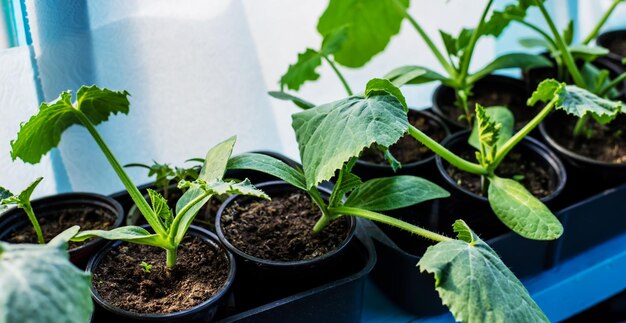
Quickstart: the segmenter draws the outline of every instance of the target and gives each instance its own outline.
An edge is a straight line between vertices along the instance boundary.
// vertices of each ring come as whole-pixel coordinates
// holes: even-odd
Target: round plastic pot
[[[32,200],[31,203],[35,215],[38,219],[54,217],[58,211],[65,209],[87,207],[95,209],[102,209],[115,217],[115,221],[111,229],[119,227],[122,223],[124,216],[123,210],[120,204],[112,198],[92,193],[65,193]],[[0,215],[0,240],[7,239],[12,233],[21,229],[32,225],[25,213],[22,209],[12,208]],[[91,256],[93,256],[106,242],[102,239],[97,238],[88,241],[80,246],[69,250],[70,261],[79,268],[83,268]]]
[[[422,177],[434,181],[439,178],[436,174],[435,155],[433,152],[431,155],[420,160],[408,163],[403,163],[401,168],[394,172],[390,165],[386,164],[381,164],[368,161],[359,158],[351,171],[365,181],[370,179],[400,175],[412,175]],[[436,125],[445,131],[445,137],[449,136],[450,132],[447,126],[439,117],[427,110],[416,110],[410,109],[408,113],[426,118],[431,125]]]
[[[223,287],[215,294],[210,298],[199,304],[191,308],[182,311],[171,313],[140,313],[127,311],[113,306],[101,297],[92,283],[91,292],[92,298],[94,301],[95,309],[92,322],[170,322],[174,323],[181,322],[210,322],[213,318],[219,309],[227,300],[236,275],[236,264],[233,255],[222,247],[217,237],[212,233],[206,230],[192,225],[187,232],[187,235],[193,236],[201,239],[208,244],[211,248],[223,250],[229,263],[229,273]],[[99,265],[107,253],[123,244],[128,242],[116,241],[110,243],[93,257],[87,264],[87,272],[93,272]]]
[[[503,102],[496,104],[507,106],[511,109],[515,116],[517,116],[516,120],[522,118],[518,117],[527,114],[532,117],[532,108],[526,107],[525,102],[529,95],[528,89],[525,83],[521,80],[509,77],[497,75],[488,75],[475,83],[472,91],[476,94],[494,90],[498,92],[509,93],[515,96],[519,101],[521,106],[519,110]],[[444,85],[439,85],[435,90],[432,97],[433,105],[433,111],[445,121],[452,133],[461,130],[468,129],[469,125],[463,120],[458,120],[450,115],[450,108],[459,109],[454,104],[456,98],[455,89]],[[474,107],[470,105],[469,109],[473,111]]]
[[[626,182],[626,163],[610,163],[596,160],[573,152],[557,142],[554,137],[553,129],[558,129],[568,118],[572,118],[564,113],[556,112],[551,114],[540,124],[539,128],[544,140],[550,148],[557,152],[566,165],[571,184],[566,186],[566,193],[568,197],[567,205],[572,204],[608,189],[622,184]]]
[[[611,50],[613,42],[617,42],[626,43],[626,29],[619,29],[621,30],[616,30],[605,32],[599,35],[596,40],[597,44],[610,50]],[[612,51],[606,56],[614,62],[620,65],[623,58],[624,59],[623,52],[619,53]]]
[[[347,255],[348,246],[354,237],[356,228],[356,220],[352,217],[345,218],[349,221],[349,231],[346,239],[334,250],[322,256],[311,259],[285,262],[262,259],[247,254],[235,247],[225,236],[221,221],[223,211],[236,201],[242,205],[255,198],[245,196],[234,195],[225,201],[218,212],[216,219],[216,230],[219,238],[226,248],[234,254],[238,265],[237,280],[235,287],[235,302],[238,309],[245,309],[255,307],[317,286],[323,283],[341,277],[341,260]],[[289,184],[281,181],[274,181],[254,185],[263,191],[271,197],[281,194],[298,190]],[[318,187],[323,197],[327,199],[330,193],[326,188]]]
[[[457,219],[464,219],[470,227],[484,239],[490,239],[510,231],[497,217],[492,210],[487,198],[476,194],[460,186],[456,182],[448,173],[446,169],[449,164],[438,155],[436,161],[439,172],[443,178],[452,197],[442,200],[439,215],[441,229],[446,229],[447,233],[451,234],[452,223]],[[511,151],[520,153],[528,161],[533,161],[545,169],[550,169],[555,178],[556,184],[551,194],[540,199],[544,204],[553,209],[558,209],[561,205],[557,198],[563,190],[567,177],[565,168],[557,156],[544,145],[530,137],[526,137]],[[448,149],[456,153],[470,149],[474,149],[467,142],[470,132],[464,131],[451,136],[442,144]]]

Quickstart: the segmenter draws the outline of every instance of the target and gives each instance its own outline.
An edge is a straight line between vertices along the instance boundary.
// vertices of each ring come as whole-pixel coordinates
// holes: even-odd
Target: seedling
[[[177,167],[172,168],[169,164],[165,163],[161,164],[155,161],[154,160],[152,165],[148,165],[139,163],[132,163],[123,166],[126,167],[136,167],[148,169],[148,177],[155,176],[155,184],[157,188],[162,190],[165,198],[169,198],[168,190],[170,183],[174,182],[177,183],[183,180],[196,180],[198,177],[198,167],[193,167],[187,168],[181,167]]]
[[[293,168],[280,161],[269,156],[257,154],[245,154],[231,158],[228,164],[228,169],[249,169],[264,172],[279,178],[308,193],[322,213],[311,233],[321,232],[329,223],[345,216],[354,216],[376,221],[402,229],[436,242],[434,246],[429,247],[418,264],[421,269],[435,275],[436,289],[457,320],[466,321],[511,321],[522,316],[530,322],[547,322],[547,318],[530,297],[524,287],[488,246],[460,219],[455,222],[453,228],[458,235],[457,240],[380,213],[386,211],[406,207],[428,200],[448,196],[447,192],[429,181],[413,176],[399,176],[374,179],[364,182],[350,171],[356,159],[362,150],[374,144],[385,149],[397,141],[409,128],[406,103],[400,91],[388,81],[375,79],[369,82],[363,94],[315,107],[292,115],[293,124],[304,169]],[[336,182],[327,202],[321,198],[317,185],[334,177]],[[489,305],[489,312],[480,306],[467,306],[467,299],[480,299]]]
[[[70,91],[62,92],[58,100],[50,104],[42,103],[39,112],[21,127],[16,140],[11,142],[13,159],[18,158],[30,163],[36,163],[50,150],[58,145],[62,133],[73,124],[82,125],[87,129],[102,151],[154,233],[136,225],[117,228],[110,231],[98,230],[90,230],[81,232],[74,237],[72,241],[82,241],[95,236],[111,240],[122,240],[138,244],[143,244],[163,248],[166,252],[166,264],[169,269],[176,265],[177,250],[198,211],[213,195],[228,194],[242,194],[268,198],[262,191],[258,190],[247,180],[238,183],[222,180],[226,168],[226,164],[231,154],[236,138],[232,137],[210,149],[206,155],[205,162],[196,181],[182,181],[178,186],[187,190],[177,202],[175,216],[162,195],[153,190],[147,190],[152,204],[148,203],[124,170],[97,131],[94,126],[107,120],[110,114],[128,113],[129,109],[128,93],[101,89],[95,86],[86,87],[82,86],[77,93],[76,102],[72,103],[72,95]]]
[[[145,261],[142,261],[139,265],[142,269],[144,273],[150,273],[151,270],[153,266],[153,264],[146,263]]]
[[[40,245],[45,243],[41,228],[32,208],[30,201],[31,196],[36,187],[44,178],[39,177],[20,193],[16,196],[8,190],[0,186],[0,211],[3,211],[8,205],[14,205],[21,209],[23,209],[31,223],[37,236],[37,240]]]

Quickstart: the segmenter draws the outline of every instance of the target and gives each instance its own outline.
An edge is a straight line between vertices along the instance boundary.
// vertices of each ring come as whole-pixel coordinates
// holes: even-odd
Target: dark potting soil
[[[623,57],[626,57],[626,38],[616,38],[608,44],[608,47],[609,51]]]
[[[221,219],[224,234],[233,246],[247,254],[261,259],[277,261],[297,261],[315,258],[328,253],[335,249],[347,238],[349,227],[348,219],[341,219],[334,221],[318,234],[312,234],[312,229],[321,215],[320,211],[306,193],[298,191],[276,196],[272,196],[272,200],[252,200],[246,203],[235,203],[224,210]]]
[[[432,151],[408,134],[406,134],[389,148],[393,156],[402,164],[414,162],[427,158],[433,155]],[[435,141],[440,142],[446,137],[446,132],[444,128],[435,121],[423,115],[409,112],[408,119],[411,124],[426,134]],[[384,158],[384,154],[378,149],[372,147],[364,150],[360,158],[362,160],[382,165],[388,165],[388,161]]]
[[[473,89],[473,94],[468,100],[469,113],[473,119],[475,112],[475,105],[477,103],[485,107],[500,106],[505,106],[509,108],[514,115],[515,123],[515,129],[520,129],[530,121],[539,111],[539,107],[528,107],[526,103],[527,98],[525,93],[520,93],[513,91],[507,90],[507,88],[478,86]],[[452,120],[458,120],[464,112],[462,108],[460,108],[453,104],[446,104],[441,107],[443,113],[447,115]],[[461,119],[461,123],[466,123],[465,119]]]
[[[74,225],[80,226],[81,231],[86,230],[106,230],[112,227],[115,223],[116,217],[106,210],[97,208],[84,207],[72,208],[62,209],[55,212],[42,213],[41,215],[36,213],[45,241],[49,241],[60,233]],[[28,225],[12,233],[6,241],[13,243],[37,243],[37,236],[32,226],[28,220]],[[69,248],[71,249],[79,247],[87,242],[69,242]]]
[[[504,178],[510,178],[521,177],[521,179],[516,179],[532,194],[538,198],[542,198],[551,194],[556,187],[557,183],[556,175],[550,170],[545,169],[534,161],[526,159],[519,153],[515,152],[511,152],[498,167],[495,174]],[[446,169],[447,173],[462,187],[478,195],[482,195],[481,184],[481,177],[477,175],[461,171],[449,164]],[[475,157],[472,152],[467,151],[460,154],[464,159],[475,161]]]
[[[199,238],[188,236],[181,243],[178,250],[176,266],[172,269],[166,269],[166,255],[162,249],[150,246],[125,243],[107,253],[93,273],[93,285],[101,297],[113,306],[132,312],[143,313],[168,313],[177,312],[191,308],[207,300],[219,291],[224,285],[227,279],[229,271],[228,259],[223,249],[218,249]],[[142,261],[152,265],[149,273],[145,272],[141,265]]]
[[[554,127],[549,130],[555,141],[564,147],[580,155],[599,161],[610,163],[626,163],[626,116],[619,116],[608,124],[602,125],[593,120],[589,120],[587,125],[593,130],[593,135],[590,139],[583,136],[579,138],[574,138],[572,134],[577,120],[568,118],[558,127]]]

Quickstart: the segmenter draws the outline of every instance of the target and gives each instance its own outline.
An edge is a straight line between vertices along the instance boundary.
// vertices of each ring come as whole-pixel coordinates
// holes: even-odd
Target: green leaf
[[[159,193],[151,189],[147,189],[148,193],[151,200],[153,212],[157,215],[159,219],[166,231],[168,231],[173,221],[173,217],[172,212],[170,208],[167,203],[167,200]]]
[[[19,322],[28,323],[51,322],[89,322],[93,309],[93,305],[90,292],[91,280],[90,275],[77,268],[69,262],[68,252],[55,246],[45,245],[19,244],[13,245],[0,241],[0,285],[2,289],[0,296],[0,322]]]
[[[358,67],[362,66],[378,53],[384,50],[392,36],[399,32],[404,13],[409,4],[408,0],[332,0],[319,20],[317,28],[320,34],[325,38],[339,28],[348,26],[346,39],[340,49],[334,53],[334,60],[342,65],[350,67]],[[395,1],[401,5],[404,10],[400,10]]]
[[[9,198],[9,197],[13,196],[13,193],[12,193],[8,190],[2,187],[0,187],[0,202],[5,199]]]
[[[210,183],[206,183],[206,185],[200,185],[204,190],[212,193],[212,195],[236,194],[243,195],[258,197],[270,200],[270,197],[261,190],[254,187],[252,183],[247,178],[243,181],[239,182],[233,182],[217,181]]]
[[[534,106],[538,102],[547,102],[553,99],[555,95],[561,88],[564,84],[557,81],[553,79],[546,79],[539,84],[537,88],[532,94],[530,98],[528,99],[527,104],[529,106]]]
[[[62,249],[67,250],[68,242],[75,236],[79,233],[80,227],[76,225],[67,229],[60,233],[48,242],[49,247],[50,246],[55,246]]]
[[[403,95],[400,89],[398,88],[388,80],[384,79],[374,78],[367,82],[365,93],[365,97],[369,97],[377,94],[382,91],[394,96],[395,96],[404,108],[405,112],[408,112],[408,108],[405,97]]]
[[[459,232],[459,240],[452,240],[441,242],[429,247],[418,263],[421,271],[434,274],[436,289],[443,302],[450,310],[458,322],[550,322],[530,296],[528,292],[522,284],[487,244],[481,240],[463,223],[456,222],[454,226],[455,231]]]
[[[320,51],[324,55],[329,55],[333,54],[339,50],[348,37],[348,26],[343,26],[331,32],[324,37]]]
[[[545,67],[551,67],[552,63],[546,58],[540,55],[534,55],[523,53],[511,53],[500,56],[492,62],[474,74],[470,78],[470,82],[474,82],[491,73],[496,70],[511,68],[519,68],[524,70]]]
[[[353,165],[349,162],[344,166],[342,171],[338,177],[329,200],[329,206],[337,206],[342,204],[342,201],[346,194],[351,192],[362,184],[361,178],[356,175],[352,174],[350,171]]]
[[[527,37],[529,38],[522,38],[518,40],[518,43],[522,46],[526,48],[538,48],[536,47],[543,48],[549,48],[550,46],[549,44],[545,39],[532,37]]]
[[[226,169],[243,169],[259,171],[276,177],[294,186],[306,191],[306,187],[304,175],[300,172],[281,161],[273,157],[267,155],[254,153],[247,153],[230,158]]]
[[[488,190],[488,199],[493,211],[507,227],[524,237],[537,240],[553,240],[561,236],[563,232],[563,228],[560,222],[546,206],[529,192],[522,185],[516,181],[493,176],[489,178],[490,184]]]
[[[305,100],[290,94],[280,91],[271,91],[267,93],[273,97],[280,100],[291,101],[297,106],[305,110],[315,107],[315,105]]]
[[[439,30],[439,32],[445,47],[448,54],[452,56],[456,56],[458,52],[457,43],[455,38],[450,34],[442,30]]]
[[[466,242],[471,245],[469,246],[474,246],[476,242],[480,240],[479,238],[463,220],[456,220],[453,224],[453,231],[457,233],[457,235],[458,239]]]
[[[487,130],[482,128],[490,125],[486,124],[479,125],[479,123],[484,123],[483,115],[489,120],[496,124],[500,124],[501,125],[498,130],[498,138],[494,145],[500,147],[513,135],[514,117],[512,113],[508,108],[500,106],[495,107],[481,108],[481,113],[480,117],[475,118],[474,125],[468,141],[470,145],[479,150],[481,149],[479,137],[479,133],[482,129],[483,132]],[[482,140],[488,139],[487,137]]]
[[[570,20],[566,28],[563,32],[563,38],[565,42],[568,46],[572,44],[574,36],[574,21],[572,20]]]
[[[500,120],[492,120],[491,116],[487,114],[486,110],[479,104],[476,104],[476,123],[468,142],[471,145],[477,149],[476,155],[477,159],[483,167],[488,168],[492,165],[496,158],[497,150],[497,144],[507,141],[500,139],[500,134],[503,127],[503,123],[499,123]],[[507,123],[513,123],[512,114],[508,117],[504,111],[498,111],[493,115],[500,118]],[[502,134],[506,137],[511,137],[512,133],[512,124],[511,127],[511,132]]]
[[[588,113],[601,123],[607,123],[614,119],[621,110],[621,102],[608,100],[597,96],[594,94],[584,89],[571,85],[564,86],[561,86],[557,92],[559,96],[559,100],[556,108],[563,110],[567,113],[580,118]]]
[[[200,174],[198,178],[207,182],[210,182],[214,180],[221,180],[226,170],[227,165],[233,150],[233,148],[237,139],[235,135],[216,145],[207,152]]]
[[[401,86],[407,84],[420,84],[435,81],[439,81],[447,85],[450,85],[450,81],[444,76],[427,68],[419,66],[402,66],[391,71],[384,76],[385,79],[389,79],[395,86]]]
[[[366,182],[361,185],[354,191],[349,196],[344,205],[373,211],[386,211],[405,207],[420,203],[429,200],[440,198],[448,197],[449,193],[437,185],[425,179],[413,176],[404,175],[391,177],[373,179]]]
[[[605,56],[609,54],[609,50],[603,47],[598,46],[582,45],[573,45],[569,49],[574,58],[583,60],[587,62],[591,62],[599,57]]]
[[[350,158],[358,156],[363,149],[370,146],[374,143],[387,147],[396,142],[408,129],[408,123],[406,113],[402,105],[395,96],[383,92],[369,97],[354,96],[338,101],[322,105],[312,109],[297,113],[292,116],[292,125],[295,130],[305,174],[307,188],[313,187],[323,181],[332,178],[336,170],[341,168]]]
[[[141,244],[165,248],[171,246],[168,242],[155,234],[152,234],[144,228],[136,226],[126,226],[108,230],[89,230],[81,231],[70,240],[80,242],[94,237],[98,237],[109,240],[121,240],[131,242],[137,244]]]
[[[72,125],[80,123],[71,101],[72,97],[70,90],[61,93],[60,97],[50,104],[42,103],[38,113],[30,118],[27,122],[21,125],[16,139],[11,142],[11,156],[13,160],[19,158],[28,163],[35,164],[39,162],[42,156],[58,145],[63,132]],[[120,113],[127,114],[129,109],[128,92],[118,92],[105,89],[100,89],[95,86],[87,87],[82,86],[78,92],[78,103],[76,108],[85,114],[92,123],[97,124],[108,119],[108,115]]]
[[[497,37],[504,31],[511,21],[516,20],[524,20],[527,9],[531,6],[535,5],[533,0],[520,0],[517,4],[513,5],[513,4],[506,6],[504,10],[500,11],[494,11],[489,19],[485,23],[482,28],[482,35],[491,35]]]
[[[321,64],[321,58],[320,53],[312,49],[308,48],[302,53],[298,54],[298,58],[295,64],[290,65],[286,73],[282,76],[280,81],[281,89],[285,86],[289,89],[297,91],[307,81],[313,81],[318,79],[320,75],[315,71]]]

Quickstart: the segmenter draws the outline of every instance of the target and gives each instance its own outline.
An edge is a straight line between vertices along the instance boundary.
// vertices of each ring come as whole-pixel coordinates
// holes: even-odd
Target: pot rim
[[[601,161],[582,155],[576,153],[564,147],[557,142],[549,133],[546,128],[546,124],[547,123],[543,122],[539,124],[539,129],[541,134],[549,145],[554,149],[567,157],[583,163],[591,165],[604,167],[609,168],[626,168],[626,162],[622,163],[612,163]],[[552,112],[546,119],[545,121],[550,120],[547,118],[553,117]]]
[[[225,254],[229,262],[229,273],[223,286],[213,295],[205,301],[190,308],[171,313],[140,313],[128,311],[114,306],[110,304],[99,295],[92,281],[90,288],[91,295],[93,300],[108,311],[115,314],[126,318],[143,320],[148,319],[174,319],[200,312],[221,300],[229,291],[235,279],[236,267],[236,263],[233,255],[225,248],[220,245],[220,241],[216,235],[209,231],[191,224],[187,233],[195,236],[201,239],[217,249],[221,249]],[[131,243],[118,240],[110,242],[91,258],[87,264],[85,271],[90,274],[94,268],[98,266],[105,254],[118,247],[123,243]],[[145,228],[149,228],[149,225],[141,225]]]
[[[546,203],[552,200],[561,194],[565,186],[567,179],[567,173],[563,164],[556,154],[547,147],[537,140],[527,135],[518,145],[523,145],[539,155],[543,159],[552,167],[555,172],[557,179],[557,187],[547,196],[539,199],[541,202]],[[444,169],[443,159],[437,154],[436,161],[438,170],[446,182],[465,194],[473,198],[486,202],[488,202],[488,198],[474,193],[457,184]],[[471,130],[465,130],[456,133],[449,137],[442,145],[446,147],[450,144],[469,136]]]
[[[442,119],[436,114],[432,112],[432,108],[420,109],[420,110],[410,107],[409,111],[426,117],[438,124],[442,128],[443,128],[446,135],[443,139],[442,142],[451,135],[451,133],[448,127]],[[402,163],[401,169],[408,169],[420,166],[429,163],[433,161],[436,155],[437,154],[433,153],[426,158],[408,163]],[[364,160],[360,158],[355,161],[359,165],[371,168],[385,170],[391,170],[391,166],[387,164],[384,165]]]
[[[221,217],[224,209],[236,199],[242,197],[241,195],[233,195],[223,202],[218,211],[216,216],[215,225],[217,235],[224,246],[230,251],[246,260],[255,262],[266,266],[277,267],[293,267],[308,266],[315,263],[324,261],[332,257],[347,247],[354,237],[356,230],[356,222],[355,218],[351,216],[347,218],[349,222],[349,229],[347,237],[333,250],[321,256],[310,259],[291,261],[277,261],[264,259],[249,255],[232,245],[225,236],[221,224]],[[270,181],[257,184],[254,186],[260,189],[271,186],[282,186],[287,189],[300,190],[285,181]],[[317,186],[318,190],[324,195],[330,195],[330,190],[321,186]]]
[[[72,192],[46,196],[32,200],[31,205],[37,218],[40,219],[40,212],[43,210],[37,208],[48,208],[51,206],[57,206],[65,204],[70,205],[81,203],[106,209],[112,213],[116,217],[114,222],[110,229],[114,229],[120,227],[124,219],[124,212],[122,206],[115,200],[109,197],[95,193],[83,192]],[[0,224],[5,218],[8,222],[8,218],[14,216],[19,216],[16,221],[25,223],[30,226],[30,221],[24,216],[14,212],[22,212],[19,208],[13,207],[1,213],[0,214]],[[75,254],[93,247],[104,241],[102,238],[96,238],[85,243],[78,247],[67,250],[71,254]]]

